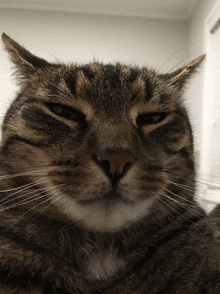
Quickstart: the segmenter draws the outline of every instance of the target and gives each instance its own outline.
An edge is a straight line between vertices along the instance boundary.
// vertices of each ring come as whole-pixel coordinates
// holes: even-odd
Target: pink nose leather
[[[109,172],[113,175],[118,175],[123,173],[124,168],[127,163],[131,163],[131,165],[134,161],[134,159],[132,155],[128,153],[118,153],[120,154],[114,153],[107,153],[103,155],[98,157],[98,159],[101,163],[103,161],[107,161],[110,163],[110,167]]]

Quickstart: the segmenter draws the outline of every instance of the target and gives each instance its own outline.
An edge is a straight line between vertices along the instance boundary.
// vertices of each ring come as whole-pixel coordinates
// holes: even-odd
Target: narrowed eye
[[[57,115],[64,118],[76,121],[81,122],[85,121],[85,115],[82,113],[68,106],[56,103],[50,103],[49,101],[46,105],[49,109],[51,111]]]
[[[147,125],[154,124],[161,122],[165,118],[167,114],[163,112],[159,113],[150,113],[139,115],[136,120],[137,124],[138,125],[143,126]]]

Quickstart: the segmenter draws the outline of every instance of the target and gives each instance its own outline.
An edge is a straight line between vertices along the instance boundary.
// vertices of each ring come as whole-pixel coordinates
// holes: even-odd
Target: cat
[[[7,294],[137,294],[220,294],[220,247],[214,236],[213,224],[194,199],[195,175],[193,152],[193,137],[190,123],[181,97],[185,84],[205,57],[201,56],[184,67],[167,74],[159,74],[146,68],[132,67],[120,64],[102,64],[97,62],[83,65],[54,64],[35,56],[9,37],[3,33],[2,39],[13,63],[20,88],[16,98],[6,113],[2,128],[2,138],[0,152],[0,294]]]

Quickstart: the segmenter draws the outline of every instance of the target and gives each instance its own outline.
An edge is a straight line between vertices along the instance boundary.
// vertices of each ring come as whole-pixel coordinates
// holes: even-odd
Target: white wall
[[[205,106],[204,101],[210,102],[214,99],[210,99],[209,95],[204,94],[204,85],[207,80],[207,72],[204,71],[207,69],[207,62],[210,58],[208,56],[203,66],[199,69],[199,73],[193,78],[187,92],[191,116],[193,116],[195,140],[195,148],[197,152],[199,161],[198,168],[198,193],[197,191],[199,201],[207,211],[213,209],[217,202],[220,202],[219,190],[214,188],[219,185],[219,177],[211,176],[213,177],[208,176],[208,166],[203,166],[206,160],[208,150],[204,148],[208,140],[209,140],[208,135],[205,131],[204,122],[206,124],[210,124],[212,120],[205,118],[210,117],[210,113],[208,113],[210,107]],[[204,53],[210,54],[206,50],[206,24],[212,10],[218,0],[199,0],[189,20],[189,37],[190,55],[194,56],[198,56]]]
[[[119,61],[128,64],[148,65],[156,69],[161,67],[161,73],[169,70],[179,63],[186,63],[188,56],[188,46],[187,42],[188,32],[188,27],[181,22],[177,21],[157,20],[142,18],[103,16],[55,12],[22,10],[0,9],[0,29],[35,54],[50,61],[56,61],[57,58],[62,61],[75,62],[87,62],[91,61],[95,58],[102,62],[110,62]],[[1,43],[0,52],[0,95],[1,99],[0,120],[8,104],[14,96],[15,87],[11,77],[10,65]],[[169,58],[166,64],[163,63]]]
[[[191,15],[189,22],[189,41],[190,55],[193,59],[205,53],[205,42],[204,38],[205,26],[205,22],[211,11],[214,5],[218,0],[199,0]],[[195,146],[197,151],[201,150],[202,123],[203,118],[202,115],[202,109],[203,87],[205,75],[204,70],[205,62],[202,67],[198,70],[198,74],[193,77],[189,86],[187,93],[189,104],[190,113],[192,117],[194,123],[195,135]]]

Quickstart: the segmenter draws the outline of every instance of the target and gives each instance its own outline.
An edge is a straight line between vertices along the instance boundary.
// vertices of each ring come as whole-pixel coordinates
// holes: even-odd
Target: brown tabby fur
[[[20,91],[5,116],[0,153],[0,294],[75,294],[79,293],[92,294],[141,294],[175,294],[220,293],[220,249],[214,238],[212,226],[204,212],[194,201],[194,169],[192,133],[188,117],[181,100],[182,87],[205,56],[202,56],[185,67],[171,74],[159,75],[145,68],[133,68],[119,64],[109,65],[94,63],[81,66],[49,63],[33,55],[3,33],[2,38],[15,65],[20,84]],[[124,166],[119,166],[119,160],[127,158]],[[118,158],[114,164],[109,158]]]

